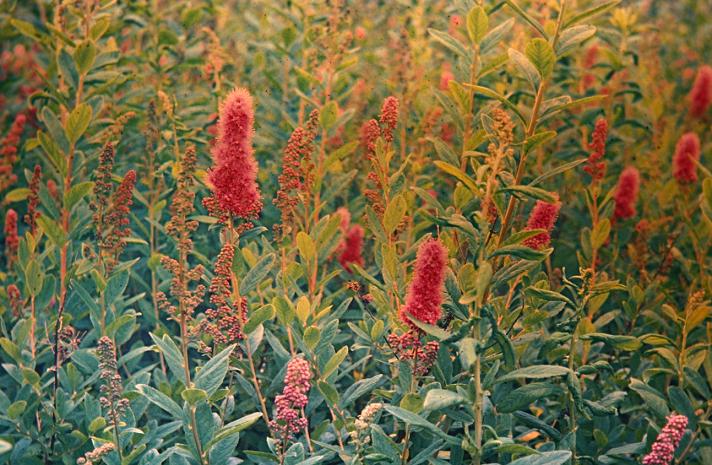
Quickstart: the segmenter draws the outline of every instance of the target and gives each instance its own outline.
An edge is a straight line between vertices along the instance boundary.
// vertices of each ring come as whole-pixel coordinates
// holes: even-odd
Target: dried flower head
[[[131,231],[129,227],[130,222],[129,217],[130,210],[133,203],[133,190],[135,186],[136,178],[136,172],[133,170],[129,170],[124,177],[121,183],[112,195],[107,209],[105,213],[104,224],[105,229],[103,237],[100,238],[99,246],[103,255],[105,264],[108,272],[111,272],[118,262],[121,253],[125,247],[126,243],[126,238],[130,235]]]
[[[398,123],[399,105],[398,99],[393,96],[389,96],[384,101],[381,110],[380,120],[381,130],[381,135],[387,143],[391,143],[393,140],[393,133]]]
[[[206,319],[202,323],[201,327],[206,333],[211,335],[215,345],[231,344],[244,338],[243,327],[246,321],[246,298],[242,297],[239,302],[233,302],[232,295],[233,290],[232,283],[232,267],[235,251],[235,247],[227,241],[223,246],[217,258],[209,290],[210,294],[210,302],[215,306],[205,311]]]
[[[79,465],[91,465],[102,462],[103,457],[111,452],[115,450],[115,445],[111,442],[106,442],[91,451],[86,453],[83,457],[78,458],[76,462]]]
[[[112,340],[105,335],[99,339],[97,347],[97,353],[99,360],[100,377],[104,382],[101,388],[102,395],[99,400],[102,406],[107,409],[108,413],[107,424],[118,427],[120,418],[126,411],[129,405],[129,400],[123,397],[123,385],[118,371],[115,346]]]
[[[683,135],[678,141],[672,162],[673,166],[673,177],[681,184],[687,184],[694,183],[698,180],[697,167],[696,163],[700,160],[700,140],[696,133],[690,132]]]
[[[214,197],[222,210],[232,215],[245,219],[255,219],[262,209],[262,201],[256,179],[258,166],[253,154],[252,142],[254,118],[253,98],[245,88],[235,88],[221,104],[217,140],[212,152],[214,164],[209,173],[209,179],[213,187]]]
[[[629,219],[635,216],[636,212],[636,204],[640,186],[640,176],[638,171],[635,167],[631,166],[625,169],[621,174],[617,185],[614,197],[615,201],[614,219]]]
[[[391,334],[387,336],[387,341],[397,358],[403,361],[408,361],[412,363],[413,374],[417,376],[422,376],[428,373],[436,358],[439,347],[438,341],[430,341],[423,345],[421,338],[421,331],[416,329],[411,329],[401,335]]]
[[[28,208],[24,218],[25,222],[29,227],[32,234],[35,234],[37,225],[36,221],[39,216],[37,208],[39,204],[39,191],[42,171],[40,165],[35,165],[29,188],[30,191],[28,197]]]

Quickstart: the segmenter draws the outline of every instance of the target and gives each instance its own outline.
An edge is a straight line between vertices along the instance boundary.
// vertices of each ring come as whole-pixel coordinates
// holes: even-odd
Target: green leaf
[[[557,396],[563,394],[563,389],[559,386],[547,383],[530,383],[513,390],[498,401],[497,406],[498,411],[502,413],[512,413],[518,410],[525,410],[534,402],[543,400],[550,396]]]
[[[564,28],[568,28],[571,26],[598,15],[603,13],[613,8],[622,2],[620,0],[612,0],[597,5],[591,8],[573,16],[564,23]]]
[[[318,389],[327,401],[332,405],[338,404],[339,400],[339,394],[337,390],[331,385],[327,382],[320,380],[317,385]]]
[[[644,401],[645,406],[651,410],[661,419],[665,418],[669,413],[669,409],[666,401],[663,397],[662,394],[642,381],[634,378],[632,378],[630,382],[629,387],[637,393]]]
[[[578,160],[573,161],[547,171],[543,174],[539,176],[529,183],[529,186],[534,186],[549,178],[572,169],[581,164],[587,161],[586,157]]]
[[[581,340],[590,340],[603,342],[617,349],[627,351],[638,351],[642,346],[642,342],[637,337],[624,335],[611,335],[603,333],[589,333],[581,336]]]
[[[575,307],[574,303],[567,297],[560,293],[551,290],[534,287],[528,287],[525,291],[527,295],[547,301],[558,301],[566,303],[573,308]]]
[[[65,193],[64,200],[65,209],[70,210],[84,197],[91,191],[94,186],[94,182],[83,182],[72,186],[69,192]]]
[[[27,199],[31,192],[30,188],[17,188],[8,192],[5,197],[5,202],[8,203],[23,201]]]
[[[348,346],[343,346],[340,350],[333,355],[326,364],[322,373],[322,379],[326,380],[333,372],[337,370],[338,366],[344,361],[348,354]]]
[[[306,345],[309,349],[313,351],[319,343],[320,337],[320,331],[318,327],[314,326],[310,326],[305,330],[303,338]]]
[[[262,413],[256,412],[244,416],[226,425],[216,432],[215,436],[206,444],[205,449],[209,450],[218,442],[242,431],[248,428],[262,417]]]
[[[526,246],[518,245],[509,245],[501,247],[493,252],[492,253],[489,258],[504,255],[509,255],[526,260],[536,260],[540,261],[543,260],[550,255],[553,249],[536,250]]]
[[[455,38],[445,32],[430,28],[428,28],[428,33],[438,42],[443,45],[447,48],[453,51],[462,57],[466,58],[470,58],[470,55],[465,48],[464,45]]]
[[[161,338],[150,332],[150,335],[155,344],[159,347],[169,368],[175,377],[181,381],[185,385],[187,385],[187,381],[185,375],[183,357],[175,343],[168,335],[165,335]]]
[[[546,190],[528,185],[514,185],[516,186],[511,186],[498,190],[498,193],[519,193],[531,198],[549,203],[556,203],[558,199],[557,195]]]
[[[272,270],[273,267],[276,261],[276,256],[273,252],[261,258],[245,275],[241,281],[239,286],[240,294],[242,295],[246,295],[256,288],[258,284],[262,282]]]
[[[525,54],[536,68],[544,79],[550,77],[553,71],[556,60],[556,56],[551,45],[547,40],[540,38],[535,38],[528,43],[525,50]]]
[[[28,292],[31,296],[36,297],[41,292],[44,281],[44,275],[43,271],[35,259],[29,261],[25,270],[26,287]]]
[[[591,234],[591,244],[593,248],[598,249],[605,244],[609,236],[611,228],[611,224],[609,218],[605,218],[598,222],[594,228]]]
[[[183,411],[178,404],[165,394],[150,386],[142,384],[135,386],[139,393],[143,395],[148,400],[162,409],[171,414],[173,418],[179,420],[184,418]]]
[[[11,404],[7,409],[7,415],[10,419],[14,420],[20,417],[25,411],[28,403],[24,400],[20,400]]]
[[[478,195],[479,191],[473,179],[464,172],[457,167],[446,162],[438,160],[433,162],[438,168],[447,173],[455,177],[463,183],[473,194]]]
[[[31,38],[36,39],[40,36],[34,26],[30,23],[16,18],[10,18],[10,24],[21,34]]]
[[[269,304],[264,306],[263,306],[253,312],[250,317],[246,324],[244,325],[243,330],[245,334],[249,334],[253,332],[259,325],[271,319],[275,316],[275,310],[273,305]]]
[[[57,223],[46,215],[43,214],[38,217],[37,222],[39,226],[43,231],[58,248],[64,245],[66,241],[66,237],[64,232]]]
[[[468,403],[468,399],[458,393],[449,390],[441,389],[433,389],[427,392],[423,405],[423,409],[433,411],[438,410],[457,405]]]
[[[546,38],[548,37],[542,25],[536,19],[532,17],[528,14],[512,0],[505,0],[505,3],[509,6],[523,19],[528,23],[544,37]]]
[[[460,439],[447,435],[435,425],[418,415],[402,408],[391,405],[385,405],[383,409],[410,426],[425,430],[437,436],[446,440],[452,444],[460,444]]]
[[[472,88],[476,92],[486,97],[500,101],[504,105],[515,114],[520,121],[522,125],[526,127],[528,123],[521,112],[517,107],[517,106],[510,101],[505,97],[501,95],[495,91],[486,87],[465,83],[464,86]]]
[[[489,26],[489,19],[484,9],[479,6],[474,6],[469,12],[467,16],[466,23],[469,37],[473,44],[480,44],[487,33]]]
[[[300,231],[297,235],[296,239],[299,252],[301,257],[303,258],[304,262],[310,262],[315,257],[316,253],[316,248],[313,240],[306,232]]]
[[[181,391],[181,396],[189,405],[194,406],[201,401],[208,399],[208,395],[206,391],[202,389],[194,388],[188,388]]]
[[[541,76],[540,72],[534,64],[525,55],[514,49],[510,48],[508,51],[509,58],[534,89],[538,87],[541,80]]]
[[[205,390],[210,397],[220,387],[227,373],[229,365],[229,358],[236,345],[229,346],[213,357],[198,371],[194,381],[195,387]]]
[[[113,274],[106,283],[106,287],[104,291],[104,297],[106,305],[109,306],[116,302],[116,300],[122,296],[127,287],[129,278],[129,270],[123,270]]]
[[[320,124],[322,128],[328,131],[333,126],[337,119],[338,111],[338,105],[334,100],[330,101],[322,107],[320,112],[319,117]]]
[[[68,139],[71,144],[75,144],[86,130],[90,123],[92,115],[92,108],[86,104],[79,104],[70,114],[67,120],[65,131]]]
[[[399,194],[391,199],[385,211],[383,219],[383,224],[386,234],[390,236],[395,230],[401,222],[406,212],[407,206],[406,199],[401,195]]]
[[[570,451],[555,451],[551,452],[544,452],[539,455],[529,455],[510,462],[509,465],[562,465],[568,462],[572,455]]]
[[[482,40],[480,44],[480,53],[485,54],[499,44],[504,37],[512,28],[515,22],[514,18],[510,18],[488,32]]]
[[[77,69],[81,75],[85,75],[90,70],[94,63],[96,56],[96,46],[90,41],[85,41],[78,45],[73,54]]]
[[[556,52],[558,56],[563,55],[586,40],[595,35],[596,31],[596,27],[589,25],[578,25],[567,29],[562,32],[556,46]]]
[[[567,375],[570,371],[568,368],[555,365],[534,365],[531,366],[515,370],[504,375],[497,379],[495,383],[500,383],[520,379],[539,379],[555,377]]]
[[[556,137],[557,133],[556,131],[541,131],[528,138],[527,139],[524,144],[524,152],[528,153]]]
[[[22,362],[21,352],[19,348],[16,344],[6,337],[2,337],[0,340],[0,345],[11,358],[16,362],[22,366],[23,360]]]

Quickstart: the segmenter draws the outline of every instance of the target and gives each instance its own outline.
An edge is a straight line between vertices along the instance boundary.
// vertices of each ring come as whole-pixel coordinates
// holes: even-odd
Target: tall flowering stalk
[[[253,99],[248,90],[236,87],[221,104],[217,139],[212,151],[214,164],[209,173],[209,180],[213,187],[213,198],[206,204],[214,215],[226,221],[232,215],[248,220],[257,218],[262,208],[261,194],[256,179],[258,166],[253,153],[252,143],[254,119]]]
[[[24,217],[24,221],[28,226],[32,234],[35,234],[37,226],[37,219],[39,215],[38,207],[40,202],[39,197],[39,191],[42,173],[41,166],[39,165],[35,165],[29,186],[29,190],[27,212]]]
[[[123,396],[123,387],[121,377],[118,372],[115,344],[110,338],[104,336],[99,339],[97,347],[97,353],[99,360],[100,377],[104,383],[101,387],[102,396],[100,400],[101,405],[108,411],[108,424],[113,427],[115,435],[115,444],[120,460],[122,456],[119,431],[120,419],[125,413],[129,405],[129,400]]]
[[[23,113],[16,114],[16,116],[7,134],[0,144],[0,191],[3,191],[15,183],[18,177],[13,173],[15,163],[17,162],[17,157],[18,149],[25,126],[27,122],[27,116]]]
[[[274,419],[270,422],[269,426],[279,443],[280,463],[282,463],[289,443],[299,431],[308,427],[308,420],[302,416],[302,409],[306,407],[308,400],[308,393],[311,387],[311,372],[309,364],[304,358],[294,357],[289,361],[284,381],[284,388],[282,393],[275,398],[276,413]]]
[[[390,160],[389,152],[394,138],[393,134],[398,122],[399,104],[397,98],[390,96],[384,100],[381,110],[379,121],[373,120],[367,121],[361,129],[361,143],[366,149],[366,155],[371,165],[371,170],[366,177],[371,185],[364,193],[374,211],[381,217],[390,198],[389,176]],[[384,154],[379,158],[376,152],[377,140],[380,136],[385,142]]]

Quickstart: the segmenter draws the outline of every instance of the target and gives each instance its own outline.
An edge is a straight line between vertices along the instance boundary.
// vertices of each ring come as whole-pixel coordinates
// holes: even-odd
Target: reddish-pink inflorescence
[[[391,143],[393,140],[393,133],[398,123],[399,103],[397,98],[393,96],[389,96],[384,101],[382,106],[380,118],[381,128],[381,134],[386,142]]]
[[[343,242],[343,248],[339,258],[339,262],[346,271],[351,272],[350,264],[355,264],[363,267],[364,261],[362,255],[364,232],[363,228],[359,225],[352,225],[346,232]]]
[[[606,119],[601,117],[596,120],[595,126],[589,146],[590,152],[586,165],[583,169],[590,175],[595,183],[605,176],[606,164],[602,159],[605,154],[606,141],[608,132],[608,124]]]
[[[708,65],[703,65],[698,69],[696,77],[689,95],[689,111],[690,115],[696,118],[700,118],[705,115],[705,114],[712,103],[712,67]]]
[[[8,209],[6,214],[4,227],[5,243],[5,253],[9,264],[13,263],[16,256],[19,245],[18,228],[18,213],[13,209]]]
[[[15,118],[7,134],[0,144],[0,191],[5,190],[17,181],[17,176],[13,173],[14,165],[17,160],[18,146],[20,143],[24,128],[27,122],[27,116],[23,113],[18,113]]]
[[[690,132],[683,135],[678,141],[672,162],[673,166],[673,177],[681,184],[695,183],[698,179],[696,162],[700,159],[700,140],[696,133]]]
[[[284,381],[283,393],[275,397],[276,413],[275,418],[270,423],[270,427],[275,436],[285,442],[293,438],[295,434],[308,426],[308,420],[301,415],[301,410],[308,404],[308,393],[310,389],[311,370],[308,362],[303,357],[294,357],[289,361]]]
[[[551,232],[556,222],[560,210],[561,204],[558,200],[553,203],[549,203],[538,200],[533,209],[528,220],[525,230],[530,230],[543,229],[546,231],[527,238],[523,244],[533,249],[541,249],[549,245],[551,240]]]
[[[28,196],[28,208],[24,218],[26,224],[29,226],[31,233],[35,233],[37,224],[36,221],[39,216],[37,208],[39,204],[39,191],[42,171],[40,165],[35,165],[32,177],[29,186],[30,192]]]
[[[437,239],[428,239],[420,245],[417,253],[415,271],[406,298],[406,303],[399,311],[400,320],[414,328],[411,317],[431,325],[435,324],[441,317],[441,306],[443,298],[442,294],[447,260],[447,251],[443,244]]]
[[[644,457],[642,463],[645,465],[667,465],[671,464],[674,458],[674,454],[684,434],[688,424],[688,418],[683,415],[673,414],[667,417],[667,422],[656,439],[651,448],[651,452]]]
[[[365,148],[368,154],[375,152],[375,147],[376,141],[380,135],[380,130],[378,122],[374,119],[372,119],[367,121],[361,126],[360,131],[360,142],[361,146]]]
[[[636,214],[636,206],[640,185],[640,176],[638,171],[634,166],[629,166],[621,173],[614,196],[615,202],[614,219],[628,219],[633,218]]]
[[[221,104],[217,140],[212,151],[214,164],[209,173],[209,179],[212,184],[215,198],[220,208],[226,212],[244,219],[252,219],[258,216],[262,208],[262,202],[258,184],[256,180],[258,167],[253,152],[252,143],[254,118],[253,98],[245,88],[235,88]]]
[[[202,322],[201,329],[212,336],[215,344],[229,344],[240,341],[244,336],[243,327],[247,319],[246,310],[246,298],[242,297],[239,302],[232,302],[232,265],[235,252],[235,248],[231,243],[226,242],[219,253],[215,264],[213,277],[209,288],[210,296],[210,302],[216,307],[205,310],[206,319]]]

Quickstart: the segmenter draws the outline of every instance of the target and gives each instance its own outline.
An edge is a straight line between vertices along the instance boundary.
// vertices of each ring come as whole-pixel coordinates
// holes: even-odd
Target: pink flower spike
[[[615,193],[615,202],[614,219],[628,219],[633,218],[636,214],[636,206],[640,183],[640,176],[638,171],[635,167],[629,166],[621,173]]]
[[[557,220],[561,205],[559,201],[552,203],[548,203],[538,199],[531,213],[525,230],[545,229],[546,231],[529,238],[524,241],[524,245],[534,249],[543,249],[549,245],[551,239],[550,234]]]
[[[700,118],[705,115],[705,114],[712,103],[712,67],[705,65],[698,69],[698,71],[692,88],[689,94],[689,114],[695,118]]]
[[[690,132],[683,135],[679,140],[676,146],[676,150],[672,160],[673,168],[673,175],[679,184],[688,184],[696,182],[698,179],[696,162],[700,160],[700,142],[699,137],[694,133]]]
[[[667,422],[656,439],[651,448],[651,452],[644,457],[642,461],[643,465],[668,465],[672,463],[674,458],[674,454],[685,432],[688,422],[688,418],[683,415],[673,414],[667,417]]]
[[[400,320],[409,325],[414,326],[411,321],[412,318],[431,325],[436,323],[441,317],[442,296],[447,258],[447,251],[443,244],[437,239],[429,239],[421,244],[417,253],[415,270],[406,298],[406,303],[399,311]]]

